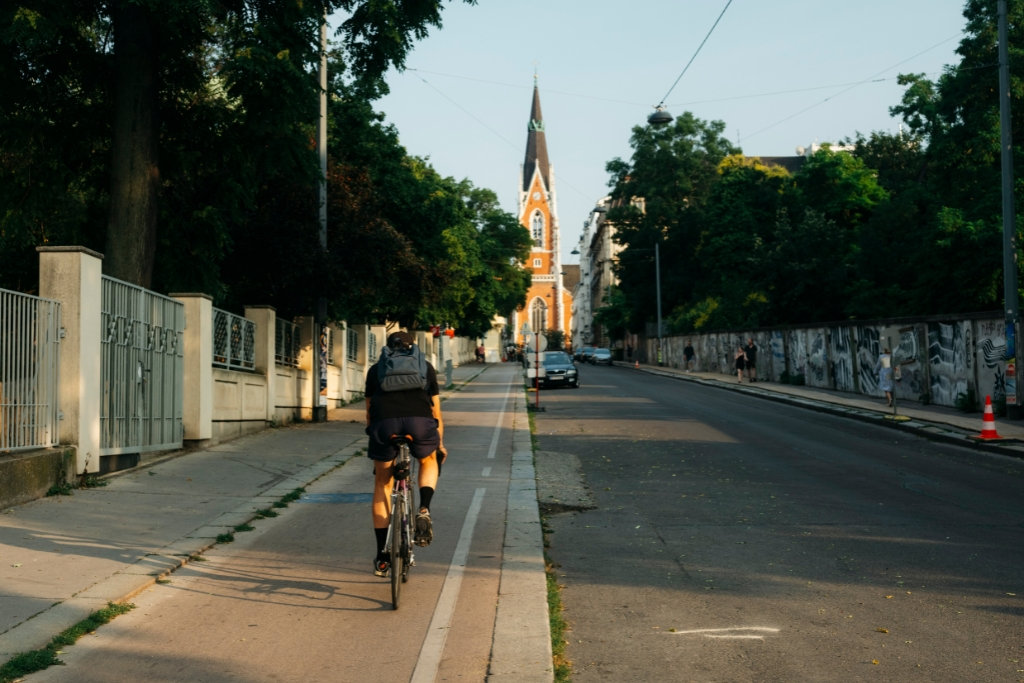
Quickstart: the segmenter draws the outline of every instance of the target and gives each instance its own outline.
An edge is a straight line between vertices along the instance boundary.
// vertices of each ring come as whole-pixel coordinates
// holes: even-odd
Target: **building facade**
[[[524,306],[515,311],[513,323],[518,343],[525,343],[524,333],[543,333],[550,330],[561,331],[567,342],[571,332],[572,294],[565,286],[560,251],[555,180],[548,153],[538,88],[535,82],[528,129],[526,149],[519,188],[518,216],[521,224],[529,231],[532,243],[526,266],[531,272],[532,280]]]

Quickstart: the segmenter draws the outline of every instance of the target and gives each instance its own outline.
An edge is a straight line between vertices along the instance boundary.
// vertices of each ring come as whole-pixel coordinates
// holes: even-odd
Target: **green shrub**
[[[967,391],[959,393],[956,398],[955,403],[956,408],[966,413],[977,412],[977,398],[973,388],[968,387]]]

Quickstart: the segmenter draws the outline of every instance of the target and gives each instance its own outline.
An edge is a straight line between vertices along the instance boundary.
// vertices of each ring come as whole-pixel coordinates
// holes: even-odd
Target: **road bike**
[[[397,435],[392,437],[391,442],[397,451],[393,467],[393,484],[390,501],[390,518],[384,551],[389,557],[393,609],[398,610],[402,582],[407,582],[410,567],[414,566],[413,543],[413,495],[413,488],[410,483],[412,474],[412,460],[409,447],[413,437],[408,435]]]

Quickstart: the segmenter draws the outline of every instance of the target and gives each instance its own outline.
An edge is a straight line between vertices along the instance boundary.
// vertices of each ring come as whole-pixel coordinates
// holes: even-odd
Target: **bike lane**
[[[274,518],[253,521],[254,531],[237,533],[235,542],[217,546],[132,600],[138,607],[61,654],[66,664],[29,676],[32,681],[149,680],[301,680],[362,681],[394,676],[402,680],[551,680],[551,664],[539,523],[536,513],[528,424],[517,366],[491,365],[458,391],[449,392],[443,404],[449,453],[433,506],[435,542],[416,551],[416,563],[403,590],[400,610],[391,609],[389,581],[372,576],[373,537],[370,524],[371,466],[362,452],[306,487],[305,495]]]

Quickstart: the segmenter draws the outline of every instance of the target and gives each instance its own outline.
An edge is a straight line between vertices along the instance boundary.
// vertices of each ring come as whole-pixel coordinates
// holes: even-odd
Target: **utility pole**
[[[1001,135],[1001,156],[1004,298],[1006,337],[1006,402],[1008,418],[1020,419],[1020,411],[1015,369],[1016,363],[1015,342],[1019,315],[1018,304],[1017,250],[1013,185],[1013,154],[1010,112],[1010,87],[1007,4],[1006,0],[999,0],[997,5],[998,21],[998,49]]]
[[[320,165],[319,190],[319,241],[321,253],[325,255],[327,251],[327,198],[326,194],[327,180],[327,16],[325,8],[319,30],[320,48],[319,81],[319,114],[317,126],[318,137],[317,141]],[[314,281],[318,290],[311,343],[312,351],[312,403],[311,414],[313,422],[325,422],[327,417],[326,394],[326,366],[327,362],[325,349],[326,299],[323,289],[323,274],[319,272]]]

